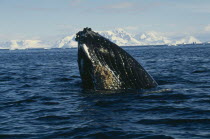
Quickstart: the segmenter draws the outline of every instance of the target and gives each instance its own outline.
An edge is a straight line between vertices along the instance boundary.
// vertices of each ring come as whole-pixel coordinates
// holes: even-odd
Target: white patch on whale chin
[[[83,49],[87,55],[89,59],[91,59],[88,49],[88,48],[84,43],[83,45]]]

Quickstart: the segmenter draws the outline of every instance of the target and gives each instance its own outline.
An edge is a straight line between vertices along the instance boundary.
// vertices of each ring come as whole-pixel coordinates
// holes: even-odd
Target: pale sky
[[[94,30],[111,30],[117,28],[122,28],[131,33],[138,33],[150,31],[160,32],[166,35],[171,36],[191,35],[196,37],[203,41],[210,41],[210,0],[0,0],[0,41],[3,41],[15,39],[41,39],[50,40],[58,38],[60,36],[75,33],[85,27],[90,27]]]

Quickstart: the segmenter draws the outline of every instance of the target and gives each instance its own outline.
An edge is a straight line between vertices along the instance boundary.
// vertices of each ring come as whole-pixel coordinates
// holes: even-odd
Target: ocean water
[[[26,50],[16,50],[12,51],[6,50],[0,50],[0,138],[25,138],[29,139],[44,138],[114,138],[124,138],[169,139],[176,138],[184,139],[188,138],[193,139],[210,138],[210,46],[207,45],[203,46],[190,45],[188,46],[171,46],[127,47],[122,47],[143,65],[148,72],[155,78],[159,85],[157,88],[148,90],[112,91],[104,91],[82,90],[77,63],[77,49]]]

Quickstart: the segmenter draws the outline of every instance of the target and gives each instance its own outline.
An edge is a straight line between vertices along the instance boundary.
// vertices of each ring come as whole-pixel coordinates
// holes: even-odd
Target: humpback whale
[[[105,90],[129,89],[146,89],[153,88],[157,86],[156,82],[151,76],[133,57],[124,50],[117,45],[106,38],[95,32],[90,28],[84,28],[84,30],[77,33],[75,39],[78,43],[78,65],[82,81],[82,85],[84,89]]]

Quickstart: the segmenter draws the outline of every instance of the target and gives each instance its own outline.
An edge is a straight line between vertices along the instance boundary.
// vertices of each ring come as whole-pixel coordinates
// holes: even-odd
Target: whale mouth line
[[[124,50],[112,42],[97,33],[93,31],[89,28],[85,28],[84,30],[77,33],[75,40],[78,41],[78,64],[83,86],[85,89],[106,90],[129,89],[143,89],[156,87],[157,85],[156,81],[146,71],[133,57]]]

